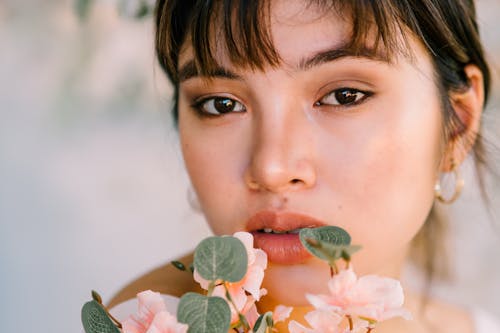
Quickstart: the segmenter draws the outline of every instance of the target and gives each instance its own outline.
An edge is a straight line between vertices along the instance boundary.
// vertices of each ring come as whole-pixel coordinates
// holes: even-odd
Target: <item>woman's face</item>
[[[275,47],[283,60],[277,68],[253,71],[232,65],[222,49],[216,54],[222,68],[209,80],[195,75],[187,69],[193,59],[191,47],[186,45],[180,56],[179,119],[180,138],[186,166],[206,218],[215,234],[231,234],[245,229],[254,233],[256,245],[266,251],[270,260],[264,283],[270,294],[290,304],[302,304],[304,292],[321,292],[329,275],[328,266],[306,256],[298,243],[297,229],[310,226],[333,225],[346,229],[352,235],[352,243],[362,245],[363,249],[354,256],[354,267],[358,273],[379,273],[397,275],[411,240],[424,223],[433,202],[433,189],[441,157],[441,118],[439,93],[433,80],[434,74],[430,58],[420,43],[410,41],[414,59],[401,56],[393,59],[391,63],[369,56],[353,56],[342,48],[348,37],[350,26],[334,12],[327,14],[311,7],[305,8],[302,1],[279,1],[273,3],[271,30]]]

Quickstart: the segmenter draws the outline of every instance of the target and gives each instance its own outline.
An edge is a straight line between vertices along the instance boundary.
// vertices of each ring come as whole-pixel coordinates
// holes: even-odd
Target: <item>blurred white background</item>
[[[97,289],[106,301],[131,279],[188,251],[209,232],[202,219],[188,204],[188,181],[184,172],[176,134],[171,121],[169,98],[170,88],[154,60],[151,18],[135,20],[118,16],[115,1],[96,1],[88,19],[82,23],[76,18],[71,0],[0,0],[0,332],[80,332],[80,308],[90,297],[90,289]],[[466,191],[451,211],[453,218],[453,248],[456,255],[456,277],[451,284],[440,286],[437,292],[446,297],[465,304],[478,304],[500,317],[500,298],[499,231],[495,231],[478,199],[477,190],[469,179]],[[500,59],[500,0],[480,0],[479,11],[484,38],[498,78]],[[497,81],[495,94],[491,100],[486,123],[492,135],[499,132],[500,102]],[[498,189],[492,192],[493,209],[500,203]]]

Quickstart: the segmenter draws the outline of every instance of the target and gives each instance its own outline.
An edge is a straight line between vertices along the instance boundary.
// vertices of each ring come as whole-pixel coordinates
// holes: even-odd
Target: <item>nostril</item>
[[[292,179],[291,182],[292,184],[296,184],[301,182],[301,180],[299,179]]]

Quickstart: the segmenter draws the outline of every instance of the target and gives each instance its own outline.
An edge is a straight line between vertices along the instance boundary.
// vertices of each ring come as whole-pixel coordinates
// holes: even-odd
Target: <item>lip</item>
[[[254,235],[254,246],[265,251],[270,261],[275,264],[288,265],[299,264],[312,257],[309,253],[301,244],[298,233],[285,233],[281,234],[265,233],[261,230],[269,228],[279,232],[284,232],[304,228],[319,227],[327,225],[326,223],[307,215],[298,213],[288,212],[280,212],[268,210],[258,212],[249,219],[246,224],[246,229]]]

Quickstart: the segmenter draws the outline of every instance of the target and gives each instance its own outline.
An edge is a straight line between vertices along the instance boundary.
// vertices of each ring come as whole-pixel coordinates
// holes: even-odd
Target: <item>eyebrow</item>
[[[200,75],[196,67],[194,60],[190,60],[185,64],[181,67],[178,73],[178,81],[181,82],[190,79],[194,77],[198,77],[202,76],[208,78],[222,78],[236,80],[244,80],[241,76],[235,73],[230,70],[220,66],[217,66],[216,68],[206,75]]]
[[[314,67],[318,66],[344,58],[348,57],[363,58],[378,62],[389,63],[387,55],[383,53],[364,47],[358,50],[342,46],[336,48],[320,51],[307,58],[301,60],[296,67],[296,71],[307,71]],[[216,66],[210,73],[202,75],[198,72],[194,60],[190,60],[179,69],[178,76],[179,83],[195,77],[216,78],[220,78],[243,81],[243,77],[222,66]]]
[[[341,46],[341,47],[330,49],[324,51],[320,51],[307,58],[301,60],[297,66],[298,70],[305,71],[317,66],[321,65],[338,60],[342,58],[350,57],[357,58],[363,58],[378,62],[389,63],[388,57],[385,53],[365,47],[361,47],[360,49],[356,50],[352,48]]]

